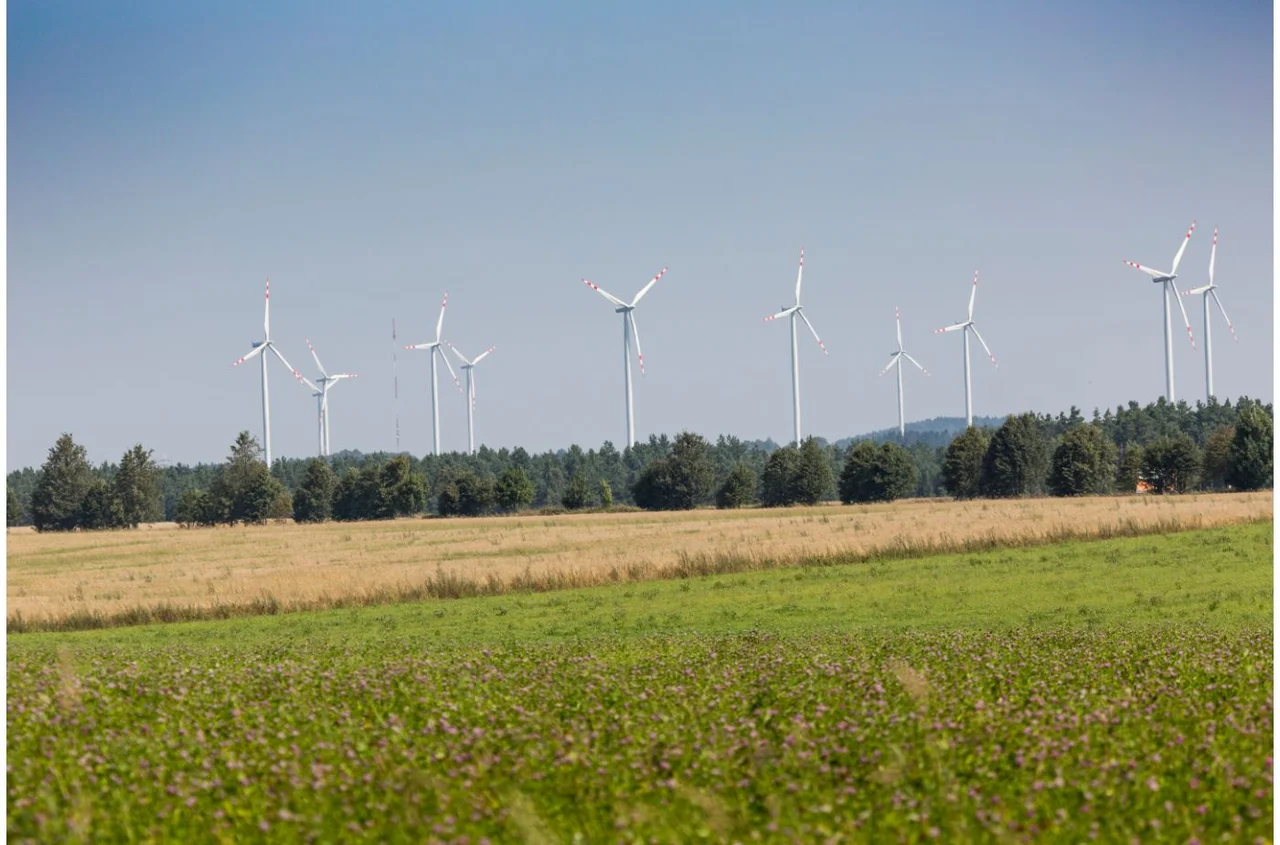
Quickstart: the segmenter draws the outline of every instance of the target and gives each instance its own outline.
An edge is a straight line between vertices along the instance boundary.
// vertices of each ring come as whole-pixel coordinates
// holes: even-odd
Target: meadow
[[[752,841],[902,842],[1268,841],[1272,811],[1272,525],[1256,522],[1179,533],[700,576],[568,590],[81,632],[10,635],[8,643],[8,832],[11,841],[529,842]]]
[[[1147,496],[959,502],[920,500],[881,505],[746,510],[398,520],[387,522],[44,534],[12,530],[8,537],[8,631],[89,628],[153,621],[225,617],[517,591],[535,591],[647,580],[697,572],[747,571],[823,560],[834,563],[1053,542],[1070,539],[1202,528],[1273,517],[1271,492],[1157,497]]]

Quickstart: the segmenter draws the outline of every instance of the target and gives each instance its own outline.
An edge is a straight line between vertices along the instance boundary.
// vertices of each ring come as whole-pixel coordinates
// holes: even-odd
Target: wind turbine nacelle
[[[626,313],[634,309],[630,306],[623,306],[615,308],[615,313]]]
[[[252,342],[251,347],[255,349],[263,345],[263,341],[256,341]]]

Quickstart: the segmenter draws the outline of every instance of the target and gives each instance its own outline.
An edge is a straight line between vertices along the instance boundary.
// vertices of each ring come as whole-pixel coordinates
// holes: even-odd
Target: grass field
[[[895,842],[1267,841],[1272,811],[1272,526],[1258,523],[1180,533],[830,566],[779,569],[572,590],[182,624],[9,637],[8,830],[11,841],[339,841],[422,842],[776,841]]]
[[[18,531],[8,535],[8,628],[12,631],[65,627],[97,627],[155,619],[224,616],[410,600],[441,595],[545,589],[644,580],[691,571],[750,570],[823,558],[834,561],[1047,542],[1068,538],[1198,528],[1273,517],[1273,499],[1270,492],[1249,494],[957,502],[923,500],[872,506],[583,515],[577,516],[399,520],[394,522],[44,535]]]

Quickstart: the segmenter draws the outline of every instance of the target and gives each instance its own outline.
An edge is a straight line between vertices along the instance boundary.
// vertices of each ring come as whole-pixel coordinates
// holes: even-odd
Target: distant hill
[[[923,443],[931,447],[944,446],[966,428],[965,418],[956,417],[937,417],[929,419],[905,423],[905,444]],[[862,440],[870,440],[877,443],[898,440],[898,431],[897,426],[841,439],[835,442],[836,446],[843,448]],[[974,417],[974,422],[977,427],[997,428],[1005,422],[1006,416]]]

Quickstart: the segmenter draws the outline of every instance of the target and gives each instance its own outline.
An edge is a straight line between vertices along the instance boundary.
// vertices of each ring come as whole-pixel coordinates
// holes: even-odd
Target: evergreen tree
[[[710,444],[700,435],[686,431],[679,434],[674,442],[669,459],[669,477],[671,486],[666,496],[670,509],[692,509],[705,502],[713,493],[715,481],[715,466],[711,454]]]
[[[562,496],[561,501],[562,506],[570,510],[577,510],[587,507],[590,503],[591,490],[585,476],[580,470],[572,474]]]
[[[38,531],[63,531],[75,528],[80,517],[81,506],[94,481],[93,472],[87,460],[85,448],[74,443],[70,434],[62,434],[50,450],[32,495],[31,506],[32,522]]]
[[[1231,449],[1235,433],[1235,425],[1226,425],[1218,428],[1207,438],[1203,452],[1201,481],[1204,488],[1212,490],[1222,490],[1226,485],[1231,459]]]
[[[800,448],[797,471],[792,481],[792,500],[801,504],[816,505],[827,497],[833,485],[833,475],[826,451],[814,436],[806,438]]]
[[[797,486],[795,481],[800,469],[800,452],[793,445],[775,450],[767,459],[762,477],[761,501],[767,507],[790,506],[797,501],[795,495]]]
[[[876,499],[873,489],[873,481],[877,456],[877,449],[871,440],[862,440],[850,447],[845,463],[840,475],[838,490],[841,502],[846,504],[872,501]]]
[[[82,500],[77,517],[77,526],[85,530],[97,530],[120,527],[123,525],[123,515],[121,505],[113,493],[111,486],[101,479],[95,478]]]
[[[676,487],[669,458],[659,458],[649,463],[639,475],[632,488],[632,496],[637,506],[647,510],[668,510],[677,508],[671,498],[671,491]]]
[[[334,490],[337,480],[327,461],[318,457],[310,460],[301,483],[293,497],[293,516],[296,522],[322,522],[330,519],[333,513]]]
[[[1137,490],[1138,485],[1142,480],[1142,467],[1144,455],[1143,447],[1135,443],[1125,445],[1119,460],[1116,472],[1115,488],[1117,492],[1132,494]]]
[[[362,471],[352,466],[337,481],[334,488],[332,500],[332,517],[339,521],[353,521],[368,518],[365,504],[363,500],[365,486],[362,482]]]
[[[185,491],[179,496],[175,510],[174,521],[185,527],[190,527],[194,525],[210,525],[215,523],[216,519],[211,517],[209,504],[210,498],[208,494],[199,490],[191,489]]]
[[[716,506],[723,509],[738,508],[751,504],[756,498],[757,479],[755,473],[744,463],[737,463],[729,473],[727,478],[717,492],[716,497]]]
[[[1115,461],[1115,448],[1098,427],[1091,425],[1077,425],[1068,429],[1053,454],[1048,486],[1054,496],[1074,496],[1110,493],[1112,486]]]
[[[119,506],[122,524],[132,528],[143,522],[156,520],[160,515],[159,472],[151,457],[152,453],[138,444],[123,455],[114,479],[114,494]]]
[[[379,518],[391,518],[397,516],[406,516],[420,513],[425,509],[427,498],[427,485],[422,476],[412,471],[412,466],[408,457],[401,455],[393,458],[380,469],[378,478],[381,487],[380,496]]]
[[[1048,466],[1046,445],[1034,414],[1026,413],[1009,417],[993,436],[984,455],[979,481],[979,493],[989,497],[1012,497],[1037,494],[1043,491]]]
[[[1142,464],[1142,475],[1156,493],[1182,493],[1192,488],[1198,479],[1201,463],[1201,457],[1198,449],[1188,435],[1180,434],[1176,437],[1163,437],[1145,447]]]
[[[268,519],[288,519],[293,517],[293,507],[292,496],[278,479],[271,478],[273,489],[267,514]]]
[[[6,510],[7,526],[12,527],[17,526],[22,524],[23,516],[23,510],[20,502],[12,487],[7,485],[7,505]]]
[[[958,499],[975,498],[979,493],[979,485],[984,458],[988,447],[989,439],[985,431],[971,426],[954,439],[946,449],[942,469],[942,477],[945,490],[952,496]]]
[[[457,504],[457,513],[466,516],[480,516],[492,511],[496,503],[495,485],[492,479],[486,476],[482,477],[469,470],[464,470],[456,476]]]
[[[530,505],[534,498],[536,490],[526,471],[518,465],[513,465],[504,471],[497,481],[495,492],[497,506],[502,510],[508,512],[514,512]]]
[[[1239,413],[1231,446],[1227,478],[1232,487],[1241,490],[1253,490],[1273,487],[1273,421],[1271,416],[1255,405]]]

